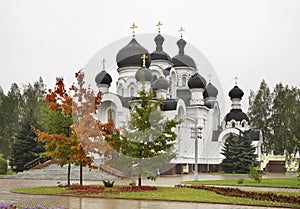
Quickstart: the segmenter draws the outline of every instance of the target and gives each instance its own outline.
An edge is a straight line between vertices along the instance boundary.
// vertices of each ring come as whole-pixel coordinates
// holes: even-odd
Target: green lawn
[[[300,188],[300,182],[296,179],[298,178],[267,178],[263,179],[260,183],[258,183],[251,179],[247,178],[248,179],[244,179],[242,184],[238,184],[238,179],[230,180],[215,180],[187,181],[183,182],[186,184],[209,184],[216,185],[216,184],[223,185],[229,185],[248,186],[257,186],[276,187],[285,187],[296,188]]]
[[[159,200],[187,201],[199,202],[222,203],[250,205],[278,206],[283,206],[296,207],[300,208],[300,206],[296,205],[288,204],[277,203],[275,202],[259,201],[246,198],[239,198],[220,195],[213,192],[188,188],[179,188],[163,187],[159,187],[157,191],[135,192],[111,193],[85,195],[88,196],[98,197],[113,198],[123,198],[136,199]],[[62,195],[70,195],[70,192],[68,188],[61,188],[56,186],[54,187],[44,187],[28,188],[24,188],[14,189],[13,192],[18,192],[30,194],[39,194]],[[288,193],[288,195],[296,195],[293,193]],[[119,188],[118,184],[115,188]]]

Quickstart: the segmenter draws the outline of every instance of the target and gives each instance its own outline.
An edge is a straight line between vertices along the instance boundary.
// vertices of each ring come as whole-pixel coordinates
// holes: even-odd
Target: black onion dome
[[[162,47],[164,40],[163,35],[162,37],[159,33],[155,38],[154,41],[155,39],[156,45],[156,50],[152,53],[151,53],[150,57],[151,55],[151,60],[164,60],[171,61],[171,57],[165,52],[163,51],[163,47]]]
[[[178,55],[174,56],[172,59],[172,61],[174,65],[174,67],[191,67],[196,68],[196,65],[193,59],[189,56],[185,54],[184,53],[184,48],[187,42],[182,39],[181,39],[177,41],[177,44],[179,48],[179,52]]]
[[[210,83],[205,87],[205,89],[203,93],[204,98],[211,97],[217,97],[218,93],[218,91],[216,87]]]
[[[188,81],[188,86],[190,89],[199,88],[205,88],[206,84],[206,80],[198,73],[195,73]]]
[[[247,115],[240,109],[232,109],[225,117],[225,121],[227,122],[233,120],[237,121],[241,121],[245,120],[249,122],[249,119]]]
[[[237,98],[241,99],[243,97],[244,93],[236,84],[233,88],[233,89],[230,90],[229,95],[231,99]]]
[[[158,89],[162,89],[167,90],[169,86],[169,84],[167,80],[162,76],[160,76],[153,84],[153,88],[154,90]]]
[[[112,79],[110,75],[111,74],[109,74],[104,70],[103,69],[100,73],[99,72],[95,78],[96,83],[99,84],[105,84],[110,85],[112,81]]]
[[[141,58],[143,54],[146,54],[147,58],[146,59],[146,67],[149,67],[151,63],[151,58],[147,50],[138,43],[134,37],[128,44],[119,51],[116,57],[117,64],[119,68],[126,67],[136,66],[141,67],[143,66],[143,62],[142,58]]]
[[[139,82],[140,81],[147,81],[151,82],[152,80],[152,74],[151,70],[145,67],[143,67],[137,71],[135,75],[135,79]]]

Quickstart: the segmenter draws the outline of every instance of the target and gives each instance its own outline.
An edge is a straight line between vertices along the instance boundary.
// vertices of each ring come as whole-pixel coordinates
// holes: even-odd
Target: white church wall
[[[139,67],[132,66],[130,67],[126,67],[118,68],[117,70],[119,74],[119,79],[125,79],[129,77],[134,77],[136,72],[141,68]]]
[[[114,94],[110,93],[105,93],[107,94],[103,94],[102,101],[102,102],[99,109],[98,110],[98,114],[97,114],[101,122],[107,122],[109,118],[108,113],[109,109],[113,110],[115,115],[114,116],[115,126],[118,127],[120,126],[120,122],[124,120],[123,116],[122,103],[118,96]]]

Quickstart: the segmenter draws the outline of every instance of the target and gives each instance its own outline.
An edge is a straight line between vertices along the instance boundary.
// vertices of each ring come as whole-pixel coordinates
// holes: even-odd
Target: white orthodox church
[[[182,37],[182,27],[181,30],[181,38],[177,41],[178,49],[178,54],[173,57],[163,50],[164,37],[160,33],[160,27],[158,33],[153,42],[156,46],[156,51],[150,52],[139,43],[134,34],[135,25],[132,25],[133,37],[129,43],[117,52],[116,57],[117,71],[119,75],[116,82],[116,92],[110,92],[110,88],[112,81],[111,75],[103,69],[95,78],[98,87],[103,94],[102,103],[99,110],[99,119],[105,123],[110,119],[115,120],[115,127],[121,127],[127,124],[130,111],[130,101],[134,100],[138,95],[138,91],[143,87],[147,89],[152,89],[155,93],[156,98],[164,98],[164,104],[162,108],[165,117],[182,119],[182,123],[176,128],[177,138],[176,143],[177,157],[169,163],[174,165],[172,169],[166,172],[169,174],[180,174],[192,171],[195,160],[195,141],[191,127],[203,127],[198,137],[198,168],[200,172],[208,172],[221,170],[220,164],[224,157],[221,153],[221,150],[227,137],[232,133],[239,134],[239,129],[243,131],[250,129],[250,121],[246,114],[242,111],[240,103],[244,93],[236,84],[229,92],[229,97],[232,101],[231,110],[226,114],[225,118],[220,118],[220,111],[218,97],[218,89],[211,83],[210,79],[206,80],[196,66],[197,57],[191,57],[185,53],[184,49],[187,43]],[[251,135],[260,161],[261,151],[262,136],[260,130],[251,130]]]

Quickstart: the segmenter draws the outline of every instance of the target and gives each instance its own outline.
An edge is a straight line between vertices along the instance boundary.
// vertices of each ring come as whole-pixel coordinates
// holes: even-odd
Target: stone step
[[[33,169],[25,171],[10,175],[11,176],[5,176],[5,178],[24,179],[39,179],[60,180],[66,180],[67,178],[67,174],[68,166],[64,166],[62,167],[56,164],[52,164],[48,166],[41,169]],[[119,178],[115,176],[101,170],[97,169],[91,169],[87,167],[83,167],[83,180],[114,180]],[[72,165],[70,175],[71,173],[71,180],[79,180],[79,175],[80,167],[75,165]]]

